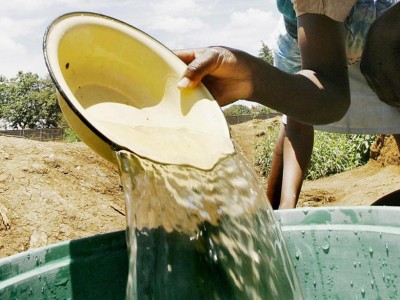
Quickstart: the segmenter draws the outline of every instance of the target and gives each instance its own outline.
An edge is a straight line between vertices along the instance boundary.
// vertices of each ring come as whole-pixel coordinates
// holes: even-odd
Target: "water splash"
[[[301,291],[296,272],[291,261],[278,223],[262,188],[248,164],[242,157],[236,156],[223,160],[212,170],[207,172],[184,166],[168,165],[161,165],[145,160],[125,151],[117,152],[121,180],[125,194],[127,209],[128,235],[127,239],[130,256],[130,273],[128,277],[127,298],[187,299],[196,295],[196,299],[302,299]]]

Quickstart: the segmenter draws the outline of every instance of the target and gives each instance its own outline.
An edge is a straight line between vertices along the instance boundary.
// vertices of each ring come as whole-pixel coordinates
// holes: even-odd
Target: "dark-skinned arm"
[[[368,83],[378,96],[380,100],[392,106],[400,108],[400,3],[397,3],[380,16],[371,26],[366,39],[360,67],[362,72]]]
[[[297,74],[289,74],[280,70],[257,58],[241,51],[222,47],[177,51],[177,55],[185,62],[189,64],[183,77],[179,84],[180,88],[190,88],[202,80],[213,95],[222,106],[239,99],[244,99],[257,102],[282,112],[301,122],[309,124],[326,124],[340,119],[347,111],[350,100],[347,67],[344,44],[344,25],[323,15],[305,14],[298,18],[298,36],[302,59],[302,70]]]

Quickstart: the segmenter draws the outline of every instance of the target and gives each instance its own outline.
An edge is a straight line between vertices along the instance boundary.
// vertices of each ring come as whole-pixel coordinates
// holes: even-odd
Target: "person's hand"
[[[246,53],[238,50],[222,47],[211,47],[209,48],[178,50],[174,53],[189,66],[186,70],[178,84],[178,88],[182,89],[195,87],[201,80],[222,107],[239,99],[250,99],[253,91],[253,77],[252,66],[257,63],[260,63],[261,60]]]
[[[367,36],[360,67],[365,78],[370,86],[382,101],[392,106],[400,108],[400,2],[390,8],[372,24]]]

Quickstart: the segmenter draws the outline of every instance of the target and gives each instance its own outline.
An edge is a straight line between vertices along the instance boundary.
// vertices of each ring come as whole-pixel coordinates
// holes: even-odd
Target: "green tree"
[[[262,46],[260,50],[259,51],[258,57],[262,59],[270,64],[273,64],[273,57],[271,49],[263,42],[262,41]]]
[[[8,89],[9,84],[9,80],[5,77],[1,75],[0,76],[0,118],[4,118],[5,108],[5,106],[7,102],[9,91],[9,87]]]
[[[266,114],[274,112],[276,112],[276,111],[266,106],[262,105],[254,105],[256,106],[252,106],[251,110],[254,117],[255,116],[262,114]]]
[[[17,76],[8,80],[4,77],[0,77],[0,101],[1,105],[0,112],[0,118],[5,119],[10,127],[17,129],[18,128],[24,129],[27,128],[50,128],[57,127],[61,120],[62,116],[56,97],[55,87],[49,76],[42,78],[35,74],[29,72],[27,73],[20,71]]]
[[[251,115],[251,109],[248,107],[244,105],[239,105],[235,104],[230,106],[223,111],[225,116],[230,116],[247,115]]]

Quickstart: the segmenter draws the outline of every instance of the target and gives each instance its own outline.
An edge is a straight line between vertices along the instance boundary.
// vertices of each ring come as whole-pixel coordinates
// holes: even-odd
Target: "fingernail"
[[[190,87],[191,83],[191,80],[186,77],[183,77],[178,83],[178,88],[182,88],[183,89]]]

